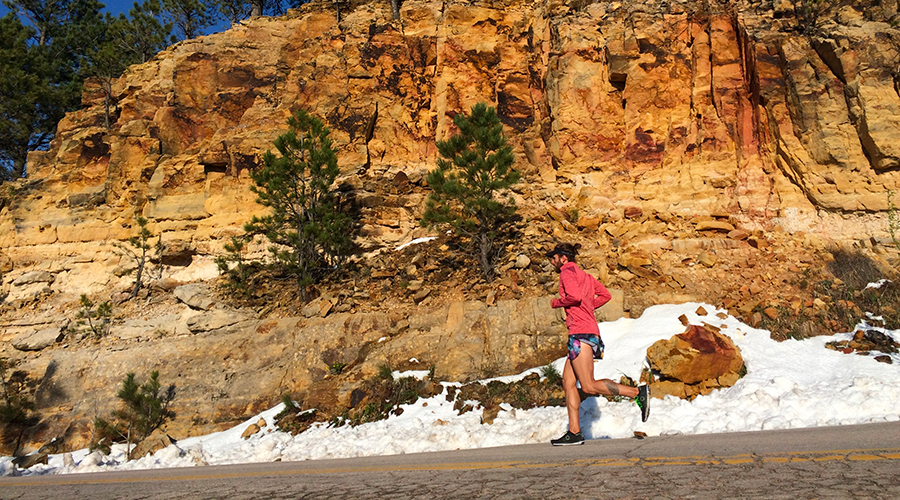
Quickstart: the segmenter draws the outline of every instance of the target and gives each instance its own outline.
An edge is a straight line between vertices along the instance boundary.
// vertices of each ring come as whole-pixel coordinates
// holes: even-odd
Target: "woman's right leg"
[[[573,433],[580,432],[579,412],[581,401],[580,395],[577,386],[577,379],[570,360],[567,358],[564,368],[562,382],[566,400],[566,406],[569,423],[569,431]]]

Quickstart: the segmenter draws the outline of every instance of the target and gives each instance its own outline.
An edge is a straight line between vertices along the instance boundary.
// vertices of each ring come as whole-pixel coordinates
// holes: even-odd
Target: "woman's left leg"
[[[609,379],[605,379],[595,380],[593,376],[594,372],[593,365],[594,360],[592,351],[588,348],[583,348],[575,360],[571,361],[571,366],[575,377],[580,384],[583,391],[589,394],[598,395],[619,395],[630,398],[635,398],[638,394],[638,388],[619,384]],[[567,392],[567,404],[569,398]],[[570,364],[567,359],[567,366]]]

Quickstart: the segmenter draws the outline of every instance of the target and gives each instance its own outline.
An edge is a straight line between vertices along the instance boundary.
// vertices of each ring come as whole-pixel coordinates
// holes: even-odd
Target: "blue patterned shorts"
[[[573,361],[577,358],[581,351],[582,345],[586,344],[591,347],[593,354],[593,360],[603,359],[604,345],[599,335],[593,334],[573,334],[568,336],[568,342],[567,346],[568,350],[568,360]]]

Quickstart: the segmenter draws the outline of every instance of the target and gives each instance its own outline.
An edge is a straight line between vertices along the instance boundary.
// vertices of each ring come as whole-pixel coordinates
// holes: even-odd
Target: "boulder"
[[[174,296],[190,307],[196,309],[205,310],[209,310],[215,303],[207,286],[199,284],[189,284],[176,287],[173,292]]]
[[[246,439],[255,434],[259,432],[262,429],[256,424],[250,424],[243,432],[241,435],[241,439]]]
[[[10,288],[6,301],[13,303],[19,301],[26,302],[36,298],[42,295],[50,294],[52,290],[49,283],[43,282],[36,282],[34,283],[27,284],[20,286],[14,286]]]
[[[58,327],[54,327],[30,333],[20,334],[12,340],[13,347],[21,351],[39,351],[61,340],[64,336],[62,329]]]
[[[321,296],[308,303],[301,308],[301,313],[305,318],[320,317],[325,317],[337,303],[339,299],[329,296]]]
[[[156,429],[149,436],[138,443],[131,451],[128,457],[132,460],[142,458],[148,454],[152,454],[159,450],[167,447],[176,443],[176,441],[169,436],[163,431]]]
[[[38,464],[47,464],[48,462],[49,453],[45,451],[38,451],[40,452],[20,457],[13,458],[13,463],[18,467],[22,469],[27,469]]]
[[[214,309],[207,312],[192,317],[187,320],[187,329],[193,333],[197,333],[216,330],[234,325],[250,318],[244,313],[239,311],[228,309]]]
[[[694,384],[713,379],[718,379],[726,374],[739,372],[744,364],[739,350],[728,337],[705,327],[691,324],[685,333],[676,335],[670,339],[658,341],[648,348],[647,355],[651,368],[659,372],[663,378],[677,380],[687,384]]]
[[[30,271],[23,274],[12,281],[12,285],[19,286],[41,283],[53,283],[54,279],[53,275],[47,271],[35,270],[37,271]]]

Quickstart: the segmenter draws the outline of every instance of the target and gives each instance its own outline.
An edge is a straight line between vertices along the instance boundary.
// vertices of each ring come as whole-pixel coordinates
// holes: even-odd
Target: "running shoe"
[[[638,388],[639,392],[635,400],[641,411],[641,416],[642,422],[646,422],[649,416],[650,412],[649,404],[650,400],[650,390],[649,385],[643,385]]]
[[[579,445],[584,443],[584,439],[582,433],[579,431],[578,433],[574,433],[567,431],[563,436],[557,439],[551,440],[551,445],[556,446]]]

